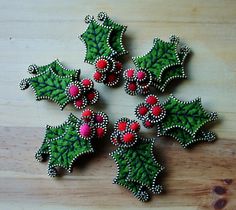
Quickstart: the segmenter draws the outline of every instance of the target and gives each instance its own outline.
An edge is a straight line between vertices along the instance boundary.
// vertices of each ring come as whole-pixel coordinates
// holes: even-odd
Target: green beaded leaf
[[[159,165],[155,159],[153,154],[154,140],[142,140],[140,139],[139,143],[132,147],[123,149],[125,158],[129,161],[129,166],[130,170],[128,178],[128,180],[133,181],[139,183],[144,186],[145,186],[151,190],[155,187],[155,183],[157,175],[163,170],[163,168],[160,164]]]
[[[154,41],[154,45],[150,51],[144,55],[143,56],[133,57],[133,61],[137,68],[140,69],[145,69],[151,72],[154,77],[157,81],[161,79],[161,75],[164,70],[169,67],[181,64],[180,60],[178,56],[177,47],[177,43],[173,42],[165,42],[157,38]]]
[[[42,66],[32,65],[32,66],[34,69],[36,74],[46,73],[45,72],[50,66],[52,70],[56,75],[64,77],[65,76],[71,76],[75,78],[78,78],[80,74],[80,70],[68,69],[64,67],[58,59],[57,59],[51,63],[47,65]]]
[[[114,29],[112,30],[111,34],[110,41],[111,48],[112,47],[117,53],[116,57],[117,56],[129,53],[125,50],[125,49],[122,42],[123,41],[123,37],[125,32],[127,28],[127,26],[122,25],[115,22],[108,17],[107,14],[104,13],[105,16],[103,21],[103,25],[108,26]]]
[[[44,141],[42,145],[35,155],[36,159],[40,161],[44,159],[43,155],[49,155],[48,171],[50,176],[56,176],[58,172],[54,167],[61,167],[71,172],[72,165],[75,160],[80,156],[84,154],[90,153],[94,151],[91,144],[90,140],[84,139],[79,136],[78,131],[78,125],[82,124],[81,120],[72,114],[70,114],[66,122],[61,125],[53,127],[51,126],[47,126]],[[53,168],[53,173],[51,172]]]
[[[65,91],[67,86],[72,82],[72,78],[68,76],[69,77],[61,77],[57,75],[49,68],[44,72],[28,79],[26,79],[27,81],[33,89],[35,93],[36,97],[36,100],[40,100],[45,99],[53,101],[59,105],[62,110],[68,102],[69,103],[71,99],[67,96],[66,91]]]
[[[113,29],[109,27],[101,25],[92,17],[88,26],[85,32],[81,35],[80,36],[81,40],[85,43],[86,47],[86,52],[85,59],[84,61],[88,63],[93,64],[97,58],[102,56],[104,57],[108,57],[113,55],[117,53],[111,48],[111,47],[109,43],[110,36]]]
[[[200,130],[197,132],[195,137],[194,137],[188,132],[182,129],[178,128],[174,128],[165,132],[165,136],[170,136],[174,138],[185,148],[193,143],[195,143],[201,141],[205,141],[210,142],[215,140],[216,138],[216,134],[210,131],[206,131]]]
[[[71,172],[71,168],[74,161],[80,156],[84,154],[93,152],[94,151],[91,144],[89,140],[84,139],[80,137],[79,136],[77,132],[77,126],[73,124],[69,124],[64,135],[52,140],[49,142],[50,154],[50,159],[48,165],[49,168],[51,168],[59,166]]]
[[[196,134],[200,128],[206,124],[207,123],[216,119],[217,118],[216,113],[207,113],[204,109],[201,104],[201,99],[199,98],[189,102],[184,102],[179,100],[172,95],[168,98],[168,99],[163,105],[166,111],[166,117],[162,120],[161,125],[161,129],[162,129],[164,133],[170,129],[175,128],[180,128],[185,130],[189,133],[195,138]]]
[[[154,157],[153,151],[154,143],[154,139],[140,139],[133,147],[125,148],[119,148],[112,153],[111,155],[115,161],[117,165],[118,169],[118,173],[115,179],[114,178],[114,183],[118,184],[125,187],[131,191],[139,200],[144,201],[149,201],[150,197],[147,191],[147,188],[153,192],[153,193],[158,194],[162,191],[162,187],[156,184],[156,178],[159,173],[164,169],[160,164],[158,164]]]
[[[136,197],[140,200],[142,201],[146,201],[149,200],[150,197],[146,190],[144,190],[142,185],[136,182],[134,182],[126,179],[129,175],[129,163],[125,158],[121,151],[118,149],[111,154],[112,157],[115,161],[117,165],[118,169],[118,173],[116,177],[113,182],[113,183],[118,184],[130,190],[134,195]]]
[[[36,158],[38,159],[39,156],[45,155],[49,155],[49,142],[54,139],[64,135],[68,127],[68,123],[71,124],[69,123],[74,124],[72,123],[76,124],[79,120],[75,115],[71,114],[70,114],[67,121],[61,125],[53,127],[54,126],[46,126],[46,130],[44,140],[40,148],[36,153]]]
[[[181,63],[180,65],[172,66],[164,70],[162,74],[161,73],[161,77],[160,81],[157,81],[157,88],[164,93],[165,89],[170,82],[175,79],[182,79],[186,78],[186,76],[184,70],[184,62],[186,58],[190,51],[188,50],[187,52],[179,53],[179,58]]]

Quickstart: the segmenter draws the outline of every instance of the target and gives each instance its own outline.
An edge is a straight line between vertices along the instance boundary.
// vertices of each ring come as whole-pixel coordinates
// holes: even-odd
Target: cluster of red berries
[[[107,130],[108,120],[108,116],[103,112],[94,112],[90,109],[87,109],[83,111],[81,115],[81,123],[79,123],[78,128],[78,133],[80,137],[89,140],[93,138],[93,137],[102,138],[106,134]]]
[[[157,96],[153,95],[149,95],[145,98],[145,102],[138,104],[135,109],[135,114],[137,118],[141,120],[143,124],[146,128],[150,128],[154,126],[154,124],[159,122],[160,121],[164,118],[166,114],[166,110],[164,108],[159,102],[159,100]]]
[[[149,93],[150,91],[150,87],[152,83],[152,76],[150,72],[146,70],[141,69],[139,70],[132,69],[128,69],[124,71],[123,76],[125,80],[125,91],[130,95],[145,95]]]
[[[129,118],[121,118],[115,123],[114,128],[114,132],[112,133],[110,138],[112,143],[117,146],[126,147],[130,147],[134,145],[137,141],[138,140],[138,136],[137,134],[140,129],[140,125],[137,121],[128,119]]]
[[[75,107],[79,109],[83,109],[84,108],[88,105],[90,104],[94,104],[98,101],[99,97],[99,92],[95,89],[94,88],[94,84],[92,80],[87,78],[84,79],[80,81],[77,81],[70,83],[66,89],[66,93],[72,102],[73,101]]]
[[[111,58],[105,57],[99,57],[95,62],[96,71],[95,72],[93,75],[94,80],[99,83],[103,83],[109,87],[114,86],[119,82],[120,78],[120,73],[122,70],[122,63]]]

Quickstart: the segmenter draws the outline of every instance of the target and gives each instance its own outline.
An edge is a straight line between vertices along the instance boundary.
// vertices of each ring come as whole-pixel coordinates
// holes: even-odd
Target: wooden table
[[[224,209],[231,210],[236,210],[236,98],[236,58],[235,54],[236,30],[236,0],[196,0],[192,1],[184,0],[175,1],[147,0],[94,1],[90,0],[64,0],[20,1],[14,0],[8,1],[0,0],[0,146],[0,209],[6,210],[23,209],[123,209],[195,210],[200,209],[214,209],[215,202],[219,199],[225,199],[227,203]],[[160,95],[162,99],[172,92],[181,99],[188,100],[201,96],[203,104],[209,111],[215,111],[219,113],[220,120],[211,127],[218,134],[218,140],[214,143],[208,143],[198,144],[190,150],[185,150],[173,139],[164,138],[157,140],[156,144],[159,161],[166,165],[166,170],[161,179],[166,191],[159,196],[154,196],[150,202],[142,203],[137,200],[125,189],[111,183],[116,173],[116,167],[113,161],[107,154],[116,147],[111,146],[108,139],[102,142],[100,147],[94,156],[76,166],[72,174],[66,175],[59,179],[52,179],[47,176],[47,165],[39,163],[34,159],[34,153],[41,144],[44,134],[44,125],[60,125],[71,111],[79,116],[80,112],[69,105],[62,113],[55,104],[44,101],[36,102],[31,90],[20,91],[18,85],[21,79],[29,76],[27,72],[28,65],[34,63],[41,65],[48,63],[58,57],[68,68],[82,68],[82,77],[91,76],[94,70],[92,65],[83,63],[84,53],[84,44],[76,37],[85,30],[84,17],[88,14],[96,15],[100,11],[105,11],[118,22],[128,25],[126,40],[126,46],[130,53],[125,60],[125,68],[132,67],[131,56],[139,55],[150,49],[154,37],[158,36],[166,41],[171,33],[179,35],[184,43],[191,47],[193,53],[186,68],[188,79],[176,84],[166,95]],[[125,94],[122,86],[116,89],[108,88],[100,84],[96,84],[96,88],[101,92],[101,102],[95,107],[108,113],[112,123],[120,117],[125,116],[135,119],[133,112],[135,105],[144,99],[139,97],[132,97]],[[221,195],[214,193],[215,186],[221,186],[227,191]],[[155,130],[143,131],[148,136],[155,136]]]

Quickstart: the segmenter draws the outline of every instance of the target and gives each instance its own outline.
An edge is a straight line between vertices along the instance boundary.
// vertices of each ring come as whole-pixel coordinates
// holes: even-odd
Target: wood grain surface
[[[235,50],[236,36],[236,0],[181,0],[177,1],[151,0],[93,0],[42,0],[38,1],[28,0],[0,0],[0,162],[0,210],[37,209],[67,209],[148,209],[171,210],[191,210],[214,209],[220,202],[225,201],[225,207],[220,209],[236,210],[236,75],[236,55]],[[156,146],[157,160],[165,165],[166,169],[160,179],[166,191],[158,196],[153,196],[151,201],[147,203],[142,203],[134,198],[130,192],[123,188],[112,184],[112,180],[116,173],[116,167],[113,161],[107,154],[114,149],[107,139],[100,142],[96,153],[87,159],[81,159],[76,165],[72,174],[68,174],[58,179],[53,179],[47,176],[47,164],[38,163],[34,158],[34,153],[41,144],[44,134],[45,124],[58,125],[65,121],[70,111],[79,116],[80,112],[69,106],[62,112],[55,104],[44,101],[36,102],[32,90],[20,91],[18,85],[21,79],[28,76],[27,69],[29,64],[45,65],[58,57],[68,68],[80,68],[82,72],[82,77],[91,76],[94,70],[92,66],[84,63],[84,45],[78,38],[78,34],[82,33],[86,27],[83,20],[87,14],[96,15],[101,11],[105,11],[115,20],[128,26],[125,40],[125,44],[130,53],[123,59],[125,68],[132,67],[131,57],[145,53],[152,45],[153,38],[157,36],[167,41],[170,34],[176,34],[194,51],[186,67],[188,79],[178,83],[174,83],[167,93],[159,95],[163,100],[171,92],[181,99],[189,101],[201,95],[203,104],[209,111],[218,111],[220,120],[210,127],[218,134],[218,140],[214,143],[205,143],[196,145],[190,150],[184,150],[175,140],[168,138],[157,139]],[[96,88],[101,92],[101,100],[95,109],[105,111],[109,116],[112,123],[120,117],[125,116],[135,119],[133,112],[136,104],[142,101],[143,97],[132,97],[125,94],[122,85],[118,88],[108,88],[100,84],[96,84]],[[141,129],[145,135],[155,137],[155,130]]]

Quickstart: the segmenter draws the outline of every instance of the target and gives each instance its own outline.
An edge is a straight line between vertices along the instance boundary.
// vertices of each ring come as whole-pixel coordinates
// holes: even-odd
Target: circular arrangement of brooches
[[[150,87],[152,83],[152,76],[150,72],[146,70],[141,69],[137,71],[134,69],[128,69],[124,71],[123,76],[125,80],[125,91],[130,95],[145,95],[149,93],[150,91]]]
[[[135,109],[135,116],[142,121],[144,127],[149,128],[156,126],[158,131],[157,137],[164,136],[170,136],[175,139],[185,148],[193,143],[204,141],[210,142],[216,139],[216,134],[203,128],[204,125],[217,119],[217,113],[209,113],[203,108],[200,97],[190,101],[182,101],[172,95],[161,105],[157,96],[150,94],[151,85],[163,93],[169,82],[175,79],[186,78],[184,70],[184,61],[191,50],[186,46],[181,45],[178,36],[172,35],[167,42],[158,38],[154,39],[152,48],[143,55],[132,58],[135,68],[126,69],[123,73],[125,92],[130,95],[148,95],[143,102],[137,105]],[[116,121],[113,132],[110,137],[111,142],[118,147],[110,154],[116,163],[118,170],[117,175],[113,182],[127,188],[141,201],[148,201],[150,197],[149,193],[158,194],[162,191],[162,186],[156,183],[157,176],[164,168],[154,157],[154,147],[155,139],[142,138],[138,134],[141,125],[136,121],[124,117]],[[92,140],[103,138],[107,132],[108,116],[102,112],[95,112],[89,108],[82,112],[80,119],[71,114],[63,124],[56,126],[46,126],[45,136],[42,144],[34,157],[39,161],[48,160],[48,175],[54,177],[59,175],[59,167],[71,172],[75,161],[80,156],[94,152]],[[35,76],[25,79],[20,82],[20,87],[23,91],[30,86],[33,90],[37,100],[47,99],[58,104],[61,110],[69,103],[73,103],[76,108],[83,109],[88,105],[95,104],[99,98],[99,93],[94,87],[93,81],[88,78],[80,80],[80,70],[66,69],[58,59],[44,66],[30,65],[27,71]],[[97,17],[98,21],[91,15],[85,16],[85,21],[88,25],[84,33],[79,36],[86,46],[85,62],[94,65],[95,69],[93,76],[94,81],[104,84],[109,87],[114,86],[119,82],[123,64],[117,60],[119,56],[127,53],[123,45],[123,37],[127,27],[111,20],[105,12],[100,12]]]
[[[143,125],[147,128],[149,128],[153,127],[155,123],[157,123],[162,120],[165,116],[166,115],[166,111],[163,106],[159,103],[159,99],[154,95],[149,95],[145,98],[145,102],[138,104],[135,109],[135,116],[142,121]]]
[[[111,136],[111,141],[114,145],[124,147],[130,147],[134,145],[137,141],[138,135],[137,137],[137,132],[140,130],[140,126],[138,122],[134,120],[131,120],[127,118],[122,118],[117,121],[116,122],[114,126],[114,131]]]

